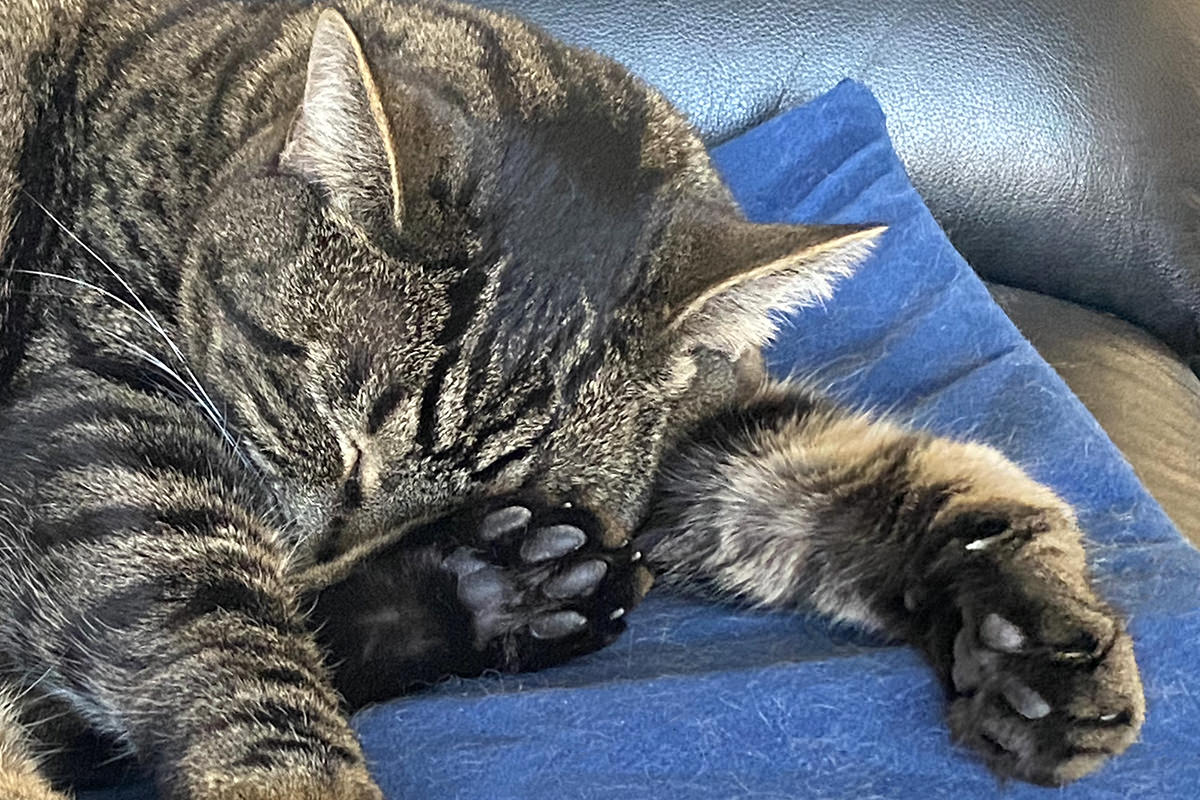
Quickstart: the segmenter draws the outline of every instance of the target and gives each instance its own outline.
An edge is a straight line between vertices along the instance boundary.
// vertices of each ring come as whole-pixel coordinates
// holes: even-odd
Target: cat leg
[[[542,668],[607,645],[625,629],[624,615],[645,593],[651,578],[629,543],[609,548],[603,520],[578,505],[554,503],[535,495],[491,497],[406,536],[400,543],[360,561],[344,580],[317,593],[310,615],[322,644],[336,664],[335,685],[353,707],[392,697],[406,690],[451,675],[473,676],[489,669],[516,671]]]
[[[823,613],[905,638],[923,650],[937,671],[950,697],[949,720],[955,736],[980,752],[996,772],[1046,784],[1062,784],[1086,774],[1134,742],[1145,716],[1143,693],[1130,639],[1118,615],[1097,596],[1088,579],[1080,532],[1070,506],[988,446],[945,440],[845,411],[784,384],[767,384],[745,404],[700,423],[664,463],[661,486],[649,528],[637,541],[665,582],[697,586],[775,607],[814,606]]]
[[[164,797],[173,800],[378,800],[380,794],[368,777],[361,751],[328,678],[321,653],[306,628],[288,570],[288,545],[264,519],[270,506],[256,494],[258,485],[217,434],[186,410],[129,388],[83,379],[58,383],[4,411],[0,423],[0,501],[6,557],[0,565],[0,650],[21,674],[40,676],[39,689],[67,701],[97,729],[120,740],[155,773]]]
[[[6,800],[66,800],[65,796],[53,790],[48,782],[42,775],[32,749],[30,739],[21,721],[19,706],[19,691],[10,687],[0,688],[0,796]]]

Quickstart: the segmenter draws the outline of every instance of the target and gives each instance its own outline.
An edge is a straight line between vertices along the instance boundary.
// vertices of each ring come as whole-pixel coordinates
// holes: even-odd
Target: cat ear
[[[366,61],[360,43],[344,18],[337,11],[325,10],[318,19],[311,43],[304,97],[279,159],[280,170],[301,176],[321,188],[334,208],[358,223],[399,225],[402,212],[402,195],[394,145],[377,86]]]
[[[777,314],[829,299],[837,281],[852,274],[857,264],[869,254],[886,227],[878,225],[765,225],[729,218],[690,227],[682,238],[683,267],[670,294],[674,299],[669,315],[671,331],[689,348],[699,346],[737,356],[749,349],[761,347],[771,339],[779,322]]]

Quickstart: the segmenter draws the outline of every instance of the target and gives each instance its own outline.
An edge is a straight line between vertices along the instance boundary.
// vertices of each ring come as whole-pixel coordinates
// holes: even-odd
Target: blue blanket
[[[417,697],[366,710],[355,721],[380,782],[389,798],[477,800],[730,798],[1044,798],[1051,792],[1026,785],[1000,786],[978,761],[952,746],[943,722],[941,691],[916,653],[813,618],[707,605],[654,592],[629,618],[630,632],[607,650],[545,673],[453,681]],[[1200,797],[1200,686],[1194,678],[1194,649],[1200,645],[1200,554],[1183,540],[1088,413],[1010,323],[925,209],[890,146],[881,110],[864,87],[850,82],[715,149],[714,158],[750,217],[759,221],[884,222],[891,226],[878,251],[826,306],[804,311],[788,322],[768,358],[774,370],[814,375],[834,394],[854,404],[886,408],[917,425],[945,433],[969,434],[999,447],[1076,505],[1090,540],[1092,561],[1105,594],[1130,615],[1148,695],[1149,712],[1141,741],[1101,772],[1055,795],[1067,799]],[[148,797],[145,785],[103,795],[106,799]]]

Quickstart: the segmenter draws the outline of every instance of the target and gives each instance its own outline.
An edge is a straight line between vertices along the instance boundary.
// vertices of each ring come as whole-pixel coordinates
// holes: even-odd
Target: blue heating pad
[[[766,222],[883,222],[891,226],[877,251],[825,306],[802,311],[788,320],[768,359],[777,374],[804,373],[850,404],[884,408],[928,430],[977,438],[1000,448],[1078,507],[1103,593],[1129,615],[1148,695],[1148,719],[1140,742],[1095,775],[1059,792],[1015,783],[1002,788],[977,760],[953,747],[942,719],[943,698],[931,672],[915,652],[815,618],[708,605],[655,592],[629,616],[630,631],[609,649],[542,673],[451,681],[422,695],[365,710],[355,720],[376,775],[389,798],[412,800],[604,800],[886,798],[1190,798],[1200,796],[1200,681],[1193,679],[1200,636],[1200,554],[1183,540],[1094,420],[1004,315],[928,213],[890,145],[882,112],[866,87],[846,81],[825,95],[715,148],[714,159],[750,218]],[[89,798],[111,800],[151,796],[144,784]]]

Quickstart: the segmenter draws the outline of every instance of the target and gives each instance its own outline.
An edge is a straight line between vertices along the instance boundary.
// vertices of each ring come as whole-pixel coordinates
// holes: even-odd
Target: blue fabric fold
[[[388,798],[478,800],[814,798],[1046,798],[1050,791],[1021,784],[1000,785],[977,760],[952,745],[942,718],[942,693],[916,652],[815,618],[710,605],[654,592],[629,618],[630,631],[609,649],[544,673],[450,681],[422,695],[365,710],[354,721]],[[713,151],[716,163],[750,218],[763,222],[886,222],[890,227],[877,251],[828,303],[792,315],[768,355],[773,371],[806,375],[849,404],[883,409],[931,431],[983,440],[997,446],[1076,505],[1088,535],[1093,565],[1104,594],[1129,614],[1148,693],[1149,713],[1142,740],[1103,771],[1053,795],[1065,799],[1200,797],[1200,687],[1194,678],[1195,650],[1200,644],[1200,554],[1184,541],[1089,414],[1008,320],[926,210],[890,145],[882,112],[866,88],[846,81],[819,99],[756,127]],[[147,797],[144,785],[104,797]]]

